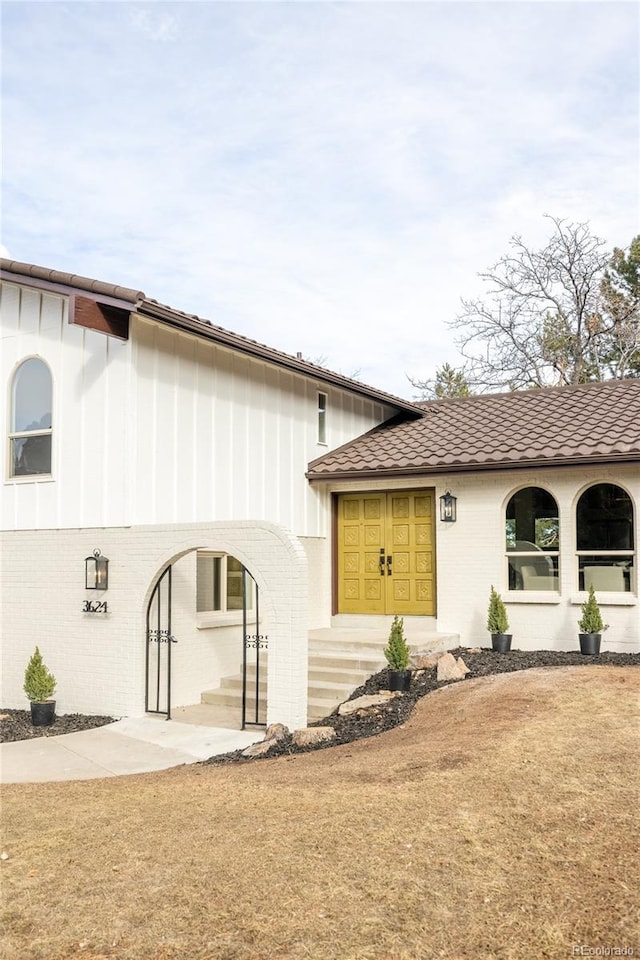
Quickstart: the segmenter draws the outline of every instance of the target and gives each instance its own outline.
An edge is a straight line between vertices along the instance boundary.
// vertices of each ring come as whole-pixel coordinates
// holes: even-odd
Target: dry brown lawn
[[[3,870],[4,960],[104,960],[419,960],[423,958],[570,958],[581,945],[583,956],[639,955],[638,901],[639,729],[640,670],[593,666],[520,672],[450,685],[420,701],[409,723],[379,737],[310,754],[242,765],[184,767],[158,774],[71,783],[9,786],[3,790]]]

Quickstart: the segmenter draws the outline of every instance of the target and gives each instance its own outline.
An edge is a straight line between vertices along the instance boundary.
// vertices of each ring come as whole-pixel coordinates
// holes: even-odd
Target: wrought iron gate
[[[158,580],[149,602],[146,621],[146,665],[145,712],[165,715],[168,720],[171,715],[171,661],[172,645],[178,642],[171,634],[172,581],[172,566],[169,566]]]
[[[268,636],[260,633],[259,589],[256,582],[247,569],[242,567],[243,643],[242,696],[242,727],[243,731],[247,726],[266,726],[265,722],[260,720],[261,705],[260,688],[261,672],[265,670],[264,655],[261,662],[261,651],[266,651],[268,647]],[[255,634],[248,634],[248,612],[250,589],[251,587],[255,603]],[[255,678],[250,677],[250,669],[255,662]]]

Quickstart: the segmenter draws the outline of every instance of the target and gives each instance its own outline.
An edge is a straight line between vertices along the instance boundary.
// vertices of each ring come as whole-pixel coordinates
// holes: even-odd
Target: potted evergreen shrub
[[[410,688],[411,672],[408,668],[410,653],[404,634],[403,625],[403,619],[395,615],[391,628],[387,645],[384,650],[384,654],[389,666],[388,676],[389,690],[407,692]]]
[[[52,724],[55,718],[55,711],[56,701],[52,699],[56,686],[56,680],[44,663],[37,645],[26,669],[23,689],[31,704],[31,717],[33,726],[46,726]]]
[[[600,654],[601,635],[610,625],[604,624],[596,597],[594,587],[590,583],[588,600],[581,607],[582,616],[578,622],[580,632],[579,634],[580,650],[583,655],[596,655]]]
[[[509,627],[509,623],[505,605],[500,595],[497,593],[492,585],[491,587],[487,620],[487,628],[491,635],[492,639],[492,649],[497,652],[509,652],[511,645],[512,635],[507,633]]]

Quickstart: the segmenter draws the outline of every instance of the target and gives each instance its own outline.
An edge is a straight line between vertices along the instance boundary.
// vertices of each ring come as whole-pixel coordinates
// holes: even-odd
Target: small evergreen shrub
[[[56,679],[50,672],[43,661],[37,645],[26,669],[23,689],[27,697],[30,701],[41,702],[50,699],[55,691],[56,687]]]
[[[505,605],[500,595],[497,593],[492,584],[490,595],[487,622],[487,629],[492,634],[506,634],[509,628],[509,623]]]
[[[398,671],[405,671],[408,667],[410,651],[403,633],[403,619],[395,615],[391,628],[388,643],[384,650],[384,654],[390,669]]]
[[[589,588],[589,596],[587,600],[581,607],[582,616],[578,623],[580,632],[586,634],[599,634],[605,631],[609,625],[604,624],[596,597],[593,585],[592,583]]]

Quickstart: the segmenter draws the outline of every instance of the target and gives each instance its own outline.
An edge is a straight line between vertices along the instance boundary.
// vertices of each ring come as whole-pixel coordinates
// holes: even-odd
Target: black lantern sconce
[[[93,554],[85,559],[85,588],[88,590],[108,590],[108,568],[109,562],[108,558],[102,556],[100,550],[96,549]]]
[[[457,498],[447,490],[439,499],[440,501],[440,520],[443,522],[455,522],[457,518]]]

